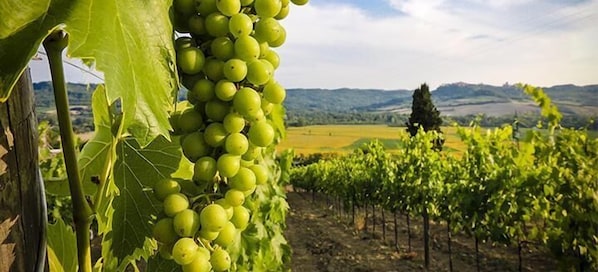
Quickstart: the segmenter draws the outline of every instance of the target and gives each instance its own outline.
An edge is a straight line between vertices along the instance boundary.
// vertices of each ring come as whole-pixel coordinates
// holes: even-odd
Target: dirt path
[[[289,192],[287,196],[290,207],[285,234],[293,250],[291,270],[305,272],[326,271],[424,271],[423,246],[420,229],[421,221],[414,220],[411,222],[412,252],[407,251],[407,227],[402,217],[399,221],[399,242],[402,254],[395,253],[393,237],[394,233],[391,215],[387,215],[387,232],[386,244],[381,240],[381,218],[377,215],[378,226],[375,235],[371,231],[371,217],[369,224],[369,233],[365,234],[361,231],[356,231],[354,226],[350,224],[351,217],[339,218],[331,208],[326,206],[326,201],[318,198],[313,203],[311,194],[294,192]],[[488,245],[480,245],[480,271],[518,271],[518,257],[516,248],[496,247]],[[430,271],[449,271],[449,260],[446,239],[445,227],[434,224],[431,228],[431,264]],[[453,271],[476,271],[474,244],[467,236],[456,236],[453,243]],[[556,266],[547,254],[534,249],[525,249],[523,257],[523,271],[554,271]]]

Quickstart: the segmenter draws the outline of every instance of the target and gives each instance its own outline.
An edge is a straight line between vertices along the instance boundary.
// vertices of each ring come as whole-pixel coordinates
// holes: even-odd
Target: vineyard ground
[[[328,205],[325,197],[317,195],[313,203],[311,193],[294,192],[290,188],[287,196],[290,207],[285,234],[293,250],[291,266],[292,271],[424,271],[424,262],[423,237],[421,229],[422,223],[421,218],[412,218],[411,223],[412,253],[408,253],[407,224],[404,216],[398,217],[400,253],[396,253],[394,246],[394,231],[392,214],[386,212],[386,242],[381,241],[382,233],[380,210],[376,210],[376,232],[372,234],[371,216],[368,218],[367,233],[363,231],[363,219],[357,228],[352,224],[350,212],[339,218],[335,210]],[[516,247],[493,246],[480,243],[480,263],[481,271],[518,271],[518,256]],[[430,271],[449,271],[449,257],[447,244],[446,225],[431,223],[431,262]],[[473,239],[465,235],[453,235],[453,271],[476,271],[475,250]],[[523,251],[523,271],[556,271],[556,265],[552,258],[543,250],[527,245]]]

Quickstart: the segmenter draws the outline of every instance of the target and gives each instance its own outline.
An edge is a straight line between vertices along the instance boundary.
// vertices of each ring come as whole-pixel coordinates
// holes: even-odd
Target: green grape
[[[193,86],[192,91],[195,95],[199,101],[206,102],[211,100],[215,97],[214,90],[215,84],[211,81],[207,79],[199,79]]]
[[[251,169],[245,167],[241,167],[236,175],[232,177],[229,181],[229,186],[234,189],[245,192],[246,191],[251,191],[255,189],[256,185],[256,177],[254,173]]]
[[[208,34],[214,37],[219,37],[228,35],[229,29],[229,18],[221,13],[219,12],[214,12],[207,16],[205,20],[205,24]]]
[[[243,13],[239,13],[232,16],[229,21],[229,32],[235,37],[247,36],[250,35],[253,30],[253,23],[250,17],[247,15]]]
[[[274,66],[267,60],[265,59],[259,59],[259,61],[263,63],[266,69],[268,74],[270,75],[270,78],[272,78],[274,74],[275,70]]]
[[[178,120],[178,127],[180,127],[182,131],[186,133],[190,133],[196,131],[200,129],[203,123],[202,117],[200,113],[196,111],[192,108],[189,108],[182,112],[181,115]]]
[[[152,236],[159,242],[165,244],[171,244],[175,242],[179,237],[175,231],[173,225],[173,218],[161,218],[154,226],[152,232]]]
[[[227,202],[225,198],[223,198],[216,200],[215,203],[223,207],[225,210],[226,211],[228,220],[230,220],[232,217],[234,211],[233,206],[232,206]]]
[[[263,57],[263,59],[267,60],[274,68],[275,69],[277,69],[279,67],[280,63],[280,59],[278,55],[275,51],[271,50],[268,50]]]
[[[224,145],[227,134],[228,134],[224,128],[224,126],[220,123],[214,122],[216,123],[212,123],[206,127],[204,134],[204,138],[207,144],[213,147],[218,147]]]
[[[188,22],[188,27],[190,32],[197,35],[203,35],[207,34],[207,31],[205,25],[205,18],[197,14],[194,14],[189,17]]]
[[[278,39],[281,34],[281,27],[277,20],[273,18],[265,18],[258,21],[255,25],[255,31],[254,35],[257,40],[261,42],[266,42],[270,43]]]
[[[201,210],[200,215],[200,219],[202,228],[210,232],[219,232],[225,225],[228,221],[228,217],[225,209],[221,206],[217,204],[209,204]]]
[[[245,196],[243,192],[235,189],[229,189],[225,194],[225,199],[228,204],[233,207],[235,207],[239,206],[243,204],[245,200]],[[234,215],[234,209],[233,211],[233,217]],[[229,219],[232,220],[232,219],[233,218]]]
[[[186,209],[176,214],[173,220],[173,224],[175,232],[181,237],[193,237],[199,229],[200,224],[199,215],[194,211],[190,209]]]
[[[262,185],[267,183],[269,178],[269,173],[268,169],[264,166],[260,164],[255,164],[249,167],[254,173],[256,178],[256,184],[258,185]]]
[[[210,260],[210,262],[214,271],[219,272],[228,270],[231,266],[231,260],[229,255],[228,252],[223,249],[219,247],[217,247],[212,253]]]
[[[245,125],[245,120],[242,116],[237,113],[233,112],[231,112],[225,116],[224,121],[223,119],[223,124],[228,133],[235,133],[240,132],[244,129]]]
[[[168,195],[178,193],[180,192],[181,188],[179,183],[171,179],[162,179],[155,183],[153,188],[154,190],[154,195],[158,200],[163,201]]]
[[[276,104],[281,104],[284,100],[286,96],[286,92],[284,88],[279,84],[276,82],[268,82],[270,83],[266,84],[263,90],[263,94],[264,98],[268,100],[270,102]]]
[[[205,111],[208,118],[209,119],[213,121],[219,122],[223,121],[225,117],[230,111],[230,107],[229,103],[226,102],[219,99],[214,99],[206,103],[205,107]]]
[[[235,175],[236,175],[239,170],[240,166],[240,162],[241,158],[238,156],[230,154],[222,154],[217,160],[217,169],[221,176],[230,178],[231,177]]]
[[[175,11],[179,13],[184,15],[188,15],[192,14],[195,10],[195,0],[177,0],[173,1],[173,4]]]
[[[172,127],[174,136],[175,135],[179,135],[182,134],[181,128],[179,126],[179,119],[182,113],[183,112],[177,111],[176,111],[172,113],[171,114],[169,118],[169,122]]]
[[[177,194],[172,194],[166,197],[163,202],[164,210],[165,214],[170,217],[173,217],[178,213],[188,208],[189,206],[189,202],[186,196],[180,193],[175,193]]]
[[[239,113],[244,116],[252,116],[256,114],[260,108],[261,104],[261,98],[259,94],[254,89],[247,87],[243,87],[237,91],[233,100],[233,106],[235,110]]]
[[[216,83],[215,89],[215,93],[218,98],[223,101],[231,101],[234,97],[234,96],[237,91],[237,89],[234,83],[230,81],[226,80],[221,80]],[[224,115],[221,120],[220,121],[224,120]]]
[[[284,6],[284,3],[280,11],[274,18],[278,20],[280,20],[285,19],[288,15],[290,11],[290,6],[288,5]]]
[[[263,18],[273,17],[277,15],[280,11],[282,7],[282,3],[278,0],[255,0],[254,3],[254,7],[257,15]]]
[[[241,156],[243,160],[251,161],[257,159],[261,152],[261,148],[251,143],[251,140],[249,146],[249,147],[247,152]]]
[[[237,236],[237,231],[236,227],[233,223],[229,222],[227,222],[223,229],[220,232],[218,236],[214,241],[217,245],[219,245],[224,248],[225,248],[232,244]]]
[[[290,1],[291,0],[281,0],[280,3],[281,1],[281,6],[283,7],[287,7],[289,5]]]
[[[274,107],[274,104],[262,97],[261,105],[261,109],[264,115],[269,115],[272,111]]]
[[[202,246],[200,246],[198,250],[198,254],[203,256],[207,259],[209,259],[211,256],[211,251],[206,248]]]
[[[263,62],[259,61],[252,61],[248,66],[247,79],[249,82],[255,85],[263,85],[267,83],[271,78],[272,74],[268,68]]]
[[[247,120],[251,123],[265,120],[265,115],[262,109],[261,108],[261,103],[260,105],[260,109],[251,116],[250,117],[249,115]]]
[[[188,47],[184,48],[177,52],[177,64],[183,73],[188,74],[198,74],[202,69],[205,63],[205,57],[202,51],[195,47]]]
[[[169,243],[171,244],[160,244],[159,247],[159,253],[162,258],[166,260],[173,260],[172,253],[173,243]]]
[[[198,253],[195,257],[191,263],[182,266],[182,271],[185,272],[208,272],[212,270],[212,266],[209,260],[210,255],[207,257],[202,254]]]
[[[242,36],[238,37],[234,43],[234,47],[236,56],[242,60],[246,61],[250,61],[258,58],[260,54],[260,46],[257,40],[250,36]]]
[[[193,178],[196,180],[210,182],[213,180],[216,175],[217,171],[216,161],[213,157],[206,156],[199,159],[195,162],[194,169],[194,174]]]
[[[232,16],[239,13],[241,8],[241,5],[240,0],[217,0],[216,4],[219,11],[223,14],[227,16]]]
[[[211,57],[207,59],[206,58],[206,63],[205,63],[203,71],[206,76],[211,80],[215,82],[216,82],[224,78],[223,70],[224,64],[225,63],[221,60],[215,58],[215,57]]]
[[[269,45],[274,48],[281,46],[286,40],[286,31],[281,25],[280,30],[281,30],[280,35],[277,39],[271,42],[269,42]]]
[[[261,42],[259,43],[260,47],[260,55],[259,57],[260,59],[265,57],[268,53],[270,51],[270,47],[268,43],[266,42]]]
[[[300,5],[299,6],[307,4],[310,1],[308,0],[291,0],[292,3],[296,5]]]
[[[216,239],[219,233],[217,230],[216,232],[210,231],[206,230],[208,229],[202,228],[198,233],[199,236],[204,239],[210,241],[212,241]]]
[[[199,73],[194,75],[180,74],[180,75],[182,79],[182,85],[186,87],[185,88],[189,89],[193,89],[192,88],[196,82],[203,78],[205,78],[205,76],[203,73]]]
[[[230,220],[235,226],[237,229],[244,230],[247,226],[249,222],[250,216],[249,212],[246,207],[241,206],[237,206],[233,208],[234,212],[233,211],[233,216]]]
[[[271,125],[266,121],[261,121],[252,124],[249,130],[249,141],[257,146],[261,147],[265,147],[271,144],[275,136],[275,132]]]
[[[193,92],[189,92],[188,90],[187,95],[187,101],[191,104],[196,105],[199,101],[198,99]]]
[[[183,153],[187,159],[192,162],[196,161],[200,158],[207,155],[211,153],[211,148],[206,142],[204,138],[204,134],[200,132],[193,132],[195,133],[188,134],[183,140],[181,145]]]
[[[216,3],[217,0],[203,0],[199,1],[199,5],[197,7],[197,11],[201,16],[206,17],[210,14],[211,14],[218,11]]]
[[[252,4],[253,4],[254,0],[242,0],[240,1],[242,6],[248,6]]]
[[[226,61],[230,59],[234,56],[235,53],[234,48],[234,43],[228,37],[222,36],[224,37],[218,37],[211,41],[210,48],[212,55],[221,60]]]
[[[244,135],[240,133],[232,133],[227,136],[227,137],[225,141],[225,150],[230,154],[237,155],[241,155],[245,153],[248,149],[249,142],[245,135]]]
[[[198,253],[199,247],[193,239],[185,237],[180,239],[174,244],[173,249],[172,255],[174,260],[177,264],[182,265],[190,264],[195,258]]]
[[[234,58],[229,60],[224,63],[223,72],[225,77],[229,80],[233,82],[239,82],[246,78],[247,72],[247,65],[245,61],[238,59]]]
[[[195,47],[196,45],[195,40],[189,37],[180,37],[175,40],[175,49],[177,52],[185,48],[191,47]]]

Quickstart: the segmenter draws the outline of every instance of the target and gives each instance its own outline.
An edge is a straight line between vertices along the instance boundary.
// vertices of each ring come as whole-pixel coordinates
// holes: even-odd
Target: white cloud
[[[353,5],[325,4],[314,3],[301,7],[293,7],[290,16],[281,23],[287,28],[288,37],[287,42],[279,51],[282,59],[282,65],[276,76],[288,87],[311,87],[334,88],[345,87],[393,89],[402,88],[412,89],[425,81],[435,87],[439,84],[458,81],[479,82],[498,84],[506,82],[524,82],[543,86],[566,83],[586,84],[598,83],[598,53],[594,48],[598,48],[598,1],[594,0],[573,5],[560,3],[556,1],[524,0],[497,0],[493,1],[469,0],[454,1],[442,0],[387,0],[390,8],[395,8],[398,12],[393,16],[375,16]]]
[[[302,87],[329,88],[351,87],[356,88],[413,89],[423,82],[429,83],[433,88],[439,84],[461,81],[480,83],[501,84],[505,82],[523,82],[544,86],[567,83],[582,84],[594,84],[598,82],[598,0],[374,0],[388,4],[389,11],[380,16],[375,14],[380,10],[366,10],[364,2],[355,1],[361,8],[352,3],[342,4],[342,0],[312,0],[307,6],[292,6],[289,17],[281,22],[287,30],[287,42],[277,50],[281,58],[281,66],[275,76],[288,88]],[[66,65],[68,81],[87,82],[98,82],[95,78]],[[34,80],[50,80],[46,62],[32,62]]]

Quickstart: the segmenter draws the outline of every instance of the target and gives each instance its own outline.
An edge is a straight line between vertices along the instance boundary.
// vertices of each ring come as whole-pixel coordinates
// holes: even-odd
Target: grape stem
[[[84,272],[92,272],[90,248],[90,229],[93,216],[93,212],[85,197],[77,163],[77,155],[75,147],[75,139],[69,114],[70,113],[62,59],[62,53],[68,43],[68,36],[63,30],[57,30],[52,33],[44,40],[43,45],[46,51],[48,57],[52,80],[61,139],[62,147],[73,206],[73,214],[76,236],[79,271]]]

